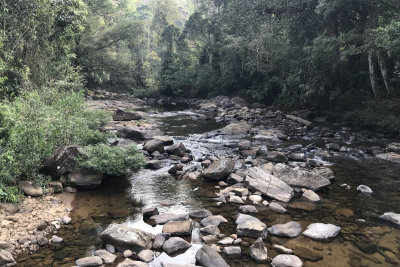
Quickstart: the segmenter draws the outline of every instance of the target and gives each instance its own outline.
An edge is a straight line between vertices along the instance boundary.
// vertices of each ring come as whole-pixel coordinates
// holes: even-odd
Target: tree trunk
[[[390,85],[389,77],[389,74],[385,60],[385,58],[382,50],[378,49],[376,54],[377,56],[377,60],[380,67],[380,69],[385,86],[389,96],[392,96],[393,94],[393,89]]]
[[[370,81],[373,92],[376,98],[381,98],[378,82],[377,80],[375,68],[373,59],[375,53],[373,49],[371,49],[368,54],[369,71],[370,77]]]

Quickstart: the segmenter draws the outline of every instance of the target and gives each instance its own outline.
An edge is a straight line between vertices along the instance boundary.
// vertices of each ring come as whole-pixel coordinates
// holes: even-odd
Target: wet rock
[[[144,149],[151,154],[156,151],[158,151],[160,153],[164,153],[164,146],[163,141],[156,139],[155,139],[147,141],[144,145]]]
[[[87,257],[79,259],[75,262],[78,267],[95,266],[100,266],[104,263],[103,262],[102,258],[101,258],[97,256],[90,256],[92,257]]]
[[[0,266],[12,266],[16,264],[15,260],[11,253],[9,251],[2,249],[0,249]]]
[[[281,253],[288,254],[293,254],[293,251],[292,250],[280,245],[275,244],[273,245],[273,249],[275,249],[277,251]]]
[[[219,219],[214,216],[210,216],[201,220],[201,225],[206,226],[204,227],[212,225],[216,226],[220,226],[218,225],[222,222]]]
[[[43,167],[41,168],[41,172],[52,176],[59,177],[69,172],[73,171],[76,164],[76,160],[81,154],[81,148],[76,145],[71,145],[65,146],[59,148],[43,163]]]
[[[360,185],[357,187],[357,191],[359,191],[364,194],[369,195],[373,193],[372,189],[365,185]]]
[[[162,141],[164,146],[168,146],[173,145],[173,139],[171,137],[167,136],[154,136],[153,139]]]
[[[63,216],[61,219],[62,223],[67,225],[71,223],[72,219],[68,216]]]
[[[285,153],[284,152],[276,151],[272,151],[268,153],[266,159],[272,162],[281,163],[287,162],[288,160]]]
[[[245,206],[240,206],[239,209],[242,213],[258,213],[258,211],[255,206],[249,205],[243,205]]]
[[[179,143],[172,145],[166,148],[166,152],[171,155],[182,156],[186,153],[187,150],[184,144],[180,142]]]
[[[280,213],[285,213],[288,211],[279,204],[275,202],[271,202],[269,205],[269,208],[275,212]]]
[[[243,200],[239,197],[237,196],[231,195],[228,201],[229,202],[239,204],[244,204]]]
[[[228,177],[228,176],[233,170],[235,165],[234,161],[230,159],[222,158],[217,161],[213,162],[209,167],[202,172],[202,177],[207,180],[214,181],[220,181]]]
[[[70,185],[80,187],[95,187],[101,184],[103,176],[103,174],[93,173],[87,172],[81,171],[83,172],[77,171],[73,171],[75,172],[70,173],[68,177]]]
[[[267,248],[266,248],[262,239],[263,238],[258,238],[255,242],[250,248],[250,256],[255,260],[259,262],[267,262],[268,258],[268,253]]]
[[[128,121],[135,120],[139,120],[143,117],[138,113],[136,112],[130,112],[119,109],[113,113],[112,117],[114,121]]]
[[[290,201],[293,195],[293,189],[288,185],[284,182],[261,168],[254,167],[249,169],[246,178],[246,183],[251,190],[259,191],[268,197],[276,199],[280,201],[286,202]]]
[[[312,223],[314,224],[310,224],[307,228],[302,234],[312,239],[322,241],[326,241],[337,236],[340,232],[341,228],[332,224],[316,223]]]
[[[305,260],[311,261],[315,262],[323,259],[323,256],[322,256],[315,252],[309,249],[304,247],[296,246],[294,250],[294,253],[299,257]]]
[[[143,251],[139,251],[141,252],[137,254],[139,255],[137,255],[140,260],[144,262],[149,262],[153,260],[154,258],[154,252],[151,250],[141,250]]]
[[[200,232],[203,233],[204,233],[212,235],[216,235],[220,234],[220,231],[218,227],[214,225],[210,225],[202,228],[200,228]]]
[[[198,250],[195,257],[196,259],[196,263],[202,266],[207,267],[229,267],[229,266],[225,261],[218,253],[218,252],[209,246],[207,245],[203,245],[201,249]]]
[[[384,220],[389,221],[399,226],[400,226],[400,214],[399,214],[392,212],[385,212],[383,215],[379,216],[379,218]]]
[[[218,244],[225,245],[231,245],[233,243],[234,239],[230,237],[225,237],[223,238],[217,242]]]
[[[161,213],[163,214],[155,215],[151,216],[150,219],[155,221],[157,225],[158,224],[164,224],[170,221],[181,221],[188,220],[189,216],[187,214],[183,214],[165,213]]]
[[[62,238],[57,236],[58,235],[53,235],[51,239],[51,242],[55,244],[58,244],[64,241],[63,240]]]
[[[212,215],[212,213],[208,210],[200,210],[198,211],[190,212],[189,215],[190,218],[202,219]]]
[[[237,246],[232,246],[228,247],[224,247],[223,250],[224,254],[230,258],[234,258],[242,256],[241,255],[241,248]]]
[[[244,180],[244,178],[234,173],[232,173],[228,176],[227,181],[229,184],[233,184],[242,183]]]
[[[164,243],[162,248],[166,253],[171,254],[188,249],[190,246],[191,248],[191,244],[179,237],[173,237],[171,238],[170,238]]]
[[[94,254],[95,256],[99,256],[104,262],[106,264],[112,264],[115,260],[117,256],[105,250],[97,250]]]
[[[273,235],[284,237],[294,238],[295,237],[301,234],[302,228],[300,224],[296,222],[292,221],[284,224],[278,224],[271,226],[273,227],[268,228],[268,232]]]
[[[242,122],[238,123],[232,123],[219,130],[220,134],[225,135],[243,135],[250,131],[252,127],[251,125],[245,122]]]
[[[203,161],[202,160],[201,165],[204,169],[205,168],[209,167],[211,164],[212,163],[211,160],[207,159]]]
[[[302,196],[307,199],[311,201],[318,202],[316,201],[320,201],[320,197],[315,192],[311,190],[304,189],[303,192]]]
[[[134,261],[127,258],[128,259],[126,259],[117,265],[117,267],[148,267],[149,265],[147,263],[139,261]]]
[[[22,181],[19,183],[19,187],[23,193],[24,191],[24,193],[29,196],[38,197],[43,195],[43,191],[42,188],[38,187],[35,186],[32,182],[28,181]]]
[[[400,164],[400,154],[392,152],[387,152],[389,153],[384,153],[376,155],[376,157],[381,159],[384,160]]]
[[[298,187],[303,187],[311,189],[315,191],[327,186],[330,185],[329,179],[318,174],[310,171],[302,170],[298,168],[292,168],[286,165],[282,164],[276,164],[273,171],[273,175],[277,177],[283,181],[287,184],[291,186]]]
[[[335,211],[336,216],[337,215],[340,216],[349,217],[354,216],[354,212],[350,209],[346,208],[340,208]]]
[[[111,244],[118,248],[121,252],[126,249],[130,249],[134,251],[151,248],[152,242],[156,237],[152,234],[148,233],[138,229],[128,227],[121,224],[111,224],[101,233],[100,237],[103,242],[107,244]]]
[[[163,233],[180,236],[190,236],[192,232],[192,221],[190,220],[187,220],[183,221],[170,221],[166,223],[163,227]]]
[[[293,255],[282,254],[277,256],[272,260],[272,265],[276,267],[302,267],[303,265],[302,261],[297,256]]]

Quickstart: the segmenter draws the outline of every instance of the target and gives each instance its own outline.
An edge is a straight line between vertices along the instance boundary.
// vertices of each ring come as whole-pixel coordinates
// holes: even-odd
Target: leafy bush
[[[114,176],[119,176],[124,175],[127,169],[129,169],[133,171],[137,171],[144,165],[145,161],[142,155],[137,152],[136,146],[132,146],[128,148],[118,147],[113,147],[103,144],[97,144],[99,145],[88,146],[83,148],[83,154],[78,163],[78,168],[89,171],[94,172],[101,173]]]
[[[33,91],[26,91],[11,102],[6,100],[1,103],[0,108],[0,182],[11,185],[17,183],[21,178],[32,180],[36,178],[40,164],[55,151],[57,147],[69,144],[88,145],[106,141],[107,135],[98,129],[109,121],[110,115],[104,111],[96,111],[88,110],[84,101],[83,93],[65,89],[60,86],[54,85],[54,87],[46,87]]]
[[[22,192],[21,192],[17,186],[10,186],[8,187],[0,184],[0,202],[4,202],[17,203],[21,201],[23,196]]]

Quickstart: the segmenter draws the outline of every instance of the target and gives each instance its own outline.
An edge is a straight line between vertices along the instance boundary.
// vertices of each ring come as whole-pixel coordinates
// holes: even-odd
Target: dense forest
[[[396,0],[298,0],[290,1],[268,0],[204,0],[194,1],[160,0],[0,0],[0,97],[2,101],[0,112],[0,146],[1,180],[14,182],[16,177],[34,175],[38,164],[59,145],[71,143],[90,145],[104,142],[106,136],[98,131],[98,127],[106,123],[108,115],[85,110],[83,93],[88,90],[122,92],[144,97],[210,97],[218,95],[239,95],[251,101],[288,108],[308,108],[341,116],[366,124],[383,127],[398,133],[400,108],[398,100],[400,81],[400,3]]]

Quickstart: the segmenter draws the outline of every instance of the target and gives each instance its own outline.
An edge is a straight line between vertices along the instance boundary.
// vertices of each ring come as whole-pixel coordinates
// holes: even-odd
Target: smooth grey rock
[[[96,256],[98,256],[103,260],[105,264],[112,264],[115,260],[117,256],[111,253],[106,250],[98,250],[93,254]]]
[[[224,223],[228,221],[223,217],[219,215],[211,215],[213,216],[208,216],[208,217],[201,220],[201,225],[205,226],[204,227],[212,225],[219,226],[220,223]]]
[[[212,215],[212,213],[208,210],[200,210],[198,211],[190,212],[189,215],[190,218],[202,219]]]
[[[126,258],[128,259],[126,259],[117,265],[117,267],[148,267],[149,265],[147,263],[139,261],[134,261],[130,259]]]
[[[167,237],[169,237],[169,235],[168,234],[164,234],[160,233],[156,235],[155,240],[153,244],[153,248],[156,249],[161,249]]]
[[[240,212],[245,213],[258,213],[258,211],[255,206],[249,205],[243,205],[245,206],[240,206],[239,208]]]
[[[198,250],[195,256],[196,260],[196,263],[204,267],[229,267],[229,266],[224,259],[220,256],[216,250],[207,245],[203,245],[201,249]]]
[[[149,262],[153,260],[154,258],[154,252],[151,250],[143,250],[139,252],[138,255],[137,255],[140,260],[145,262]]]
[[[153,139],[159,140],[163,142],[164,146],[168,146],[173,145],[173,139],[171,137],[167,136],[154,136]]]
[[[293,251],[292,250],[280,245],[275,244],[273,245],[273,249],[275,249],[277,251],[281,253],[288,254],[293,254]]]
[[[311,189],[315,191],[330,185],[330,180],[314,172],[298,169],[300,168],[293,168],[288,166],[280,163],[275,165],[273,171],[273,175],[280,179],[290,186],[299,187],[303,187]]]
[[[239,150],[247,150],[251,149],[251,142],[247,140],[246,140],[239,142],[238,145]]]
[[[305,189],[303,192],[302,196],[307,199],[311,201],[318,202],[316,201],[320,201],[320,199],[319,195],[314,192],[315,191]]]
[[[400,154],[392,152],[387,152],[389,153],[384,153],[376,155],[376,157],[381,159],[384,160],[389,161],[391,162],[400,164]]]
[[[103,263],[103,259],[98,256],[89,256],[91,257],[87,257],[79,259],[75,262],[78,267],[82,267],[97,266],[101,266]]]
[[[245,122],[241,122],[237,123],[232,123],[219,130],[220,134],[225,135],[243,135],[250,131],[252,127],[251,125]]]
[[[249,200],[257,203],[260,202],[262,202],[262,197],[258,195],[251,195],[250,197],[249,195]]]
[[[189,216],[187,214],[183,214],[165,213],[161,213],[163,214],[155,215],[151,216],[150,219],[155,221],[157,225],[158,224],[164,224],[170,221],[181,221],[188,220]]]
[[[103,176],[103,174],[87,172],[85,171],[74,171],[70,173],[68,177],[70,185],[78,187],[95,187],[101,184]]]
[[[176,252],[188,249],[192,245],[183,239],[179,237],[171,237],[164,243],[162,248],[166,253],[171,254],[176,253]]]
[[[272,262],[272,265],[276,267],[302,267],[303,265],[302,261],[297,256],[293,255],[282,254],[275,257]]]
[[[233,170],[235,165],[234,161],[230,159],[223,158],[213,162],[209,167],[202,172],[202,177],[207,180],[214,181],[220,181],[228,177],[228,176]]]
[[[218,240],[217,236],[213,235],[205,235],[207,236],[202,236],[202,240],[207,244],[214,243]]]
[[[269,205],[269,208],[275,212],[280,213],[285,213],[288,211],[279,204],[275,202],[271,202]]]
[[[58,235],[53,235],[51,239],[51,242],[55,244],[58,244],[64,241],[63,240],[62,238],[57,236]]]
[[[400,214],[399,214],[392,212],[386,212],[378,218],[389,221],[395,224],[400,226]]]
[[[32,182],[28,181],[21,181],[19,184],[19,189],[20,187],[21,191],[25,193],[26,195],[35,197],[39,197],[43,195],[43,191],[42,188],[38,187],[35,186]]]
[[[224,254],[231,258],[233,258],[240,257],[241,255],[241,248],[237,246],[232,246],[228,247],[224,247],[223,250]]]
[[[312,239],[324,241],[328,240],[337,236],[340,232],[341,228],[332,224],[316,223],[312,223],[314,224],[310,224],[307,228],[302,234]]]
[[[360,185],[357,187],[357,191],[359,191],[364,194],[369,195],[373,193],[372,189],[365,185]]]
[[[183,221],[170,221],[165,224],[164,225],[162,230],[163,232],[171,235],[184,236],[191,236],[192,230],[192,221],[190,220],[187,220]]]
[[[220,231],[218,227],[214,225],[209,225],[211,226],[207,226],[202,228],[201,227],[199,231],[202,233],[210,234],[211,235],[216,235],[220,234]]]
[[[123,251],[123,255],[125,258],[129,258],[133,256],[134,254],[131,250],[127,249],[128,250]]]
[[[166,152],[169,154],[179,156],[183,156],[186,152],[187,150],[183,143],[179,142],[180,143],[174,144],[166,148]]]
[[[239,213],[237,218],[235,222],[236,224],[240,224],[244,223],[248,221],[255,220],[253,221],[262,222],[259,219],[250,215],[244,214]]]
[[[126,249],[130,249],[134,251],[137,251],[145,249],[150,249],[152,245],[152,241],[155,239],[154,235],[135,228],[131,228],[121,224],[111,224],[101,233],[100,237],[103,242],[107,244],[111,244],[118,248],[118,250],[123,251]]]
[[[236,232],[238,236],[245,237],[260,238],[258,237],[265,238],[266,238],[267,234],[267,227],[265,223],[259,221],[253,220],[249,220],[245,222],[237,225]]]
[[[291,199],[294,193],[292,188],[284,182],[276,177],[270,174],[262,168],[257,167],[249,168],[246,178],[246,183],[251,190],[258,191],[267,196],[274,199],[285,202],[289,202]]]
[[[255,260],[259,262],[267,262],[268,258],[268,252],[262,239],[263,238],[258,238],[255,242],[250,248],[250,256]]]
[[[278,224],[271,226],[273,227],[268,228],[268,232],[273,235],[284,237],[288,237],[292,238],[297,236],[301,234],[302,230],[302,228],[300,224],[296,222],[292,221],[284,224]]]

